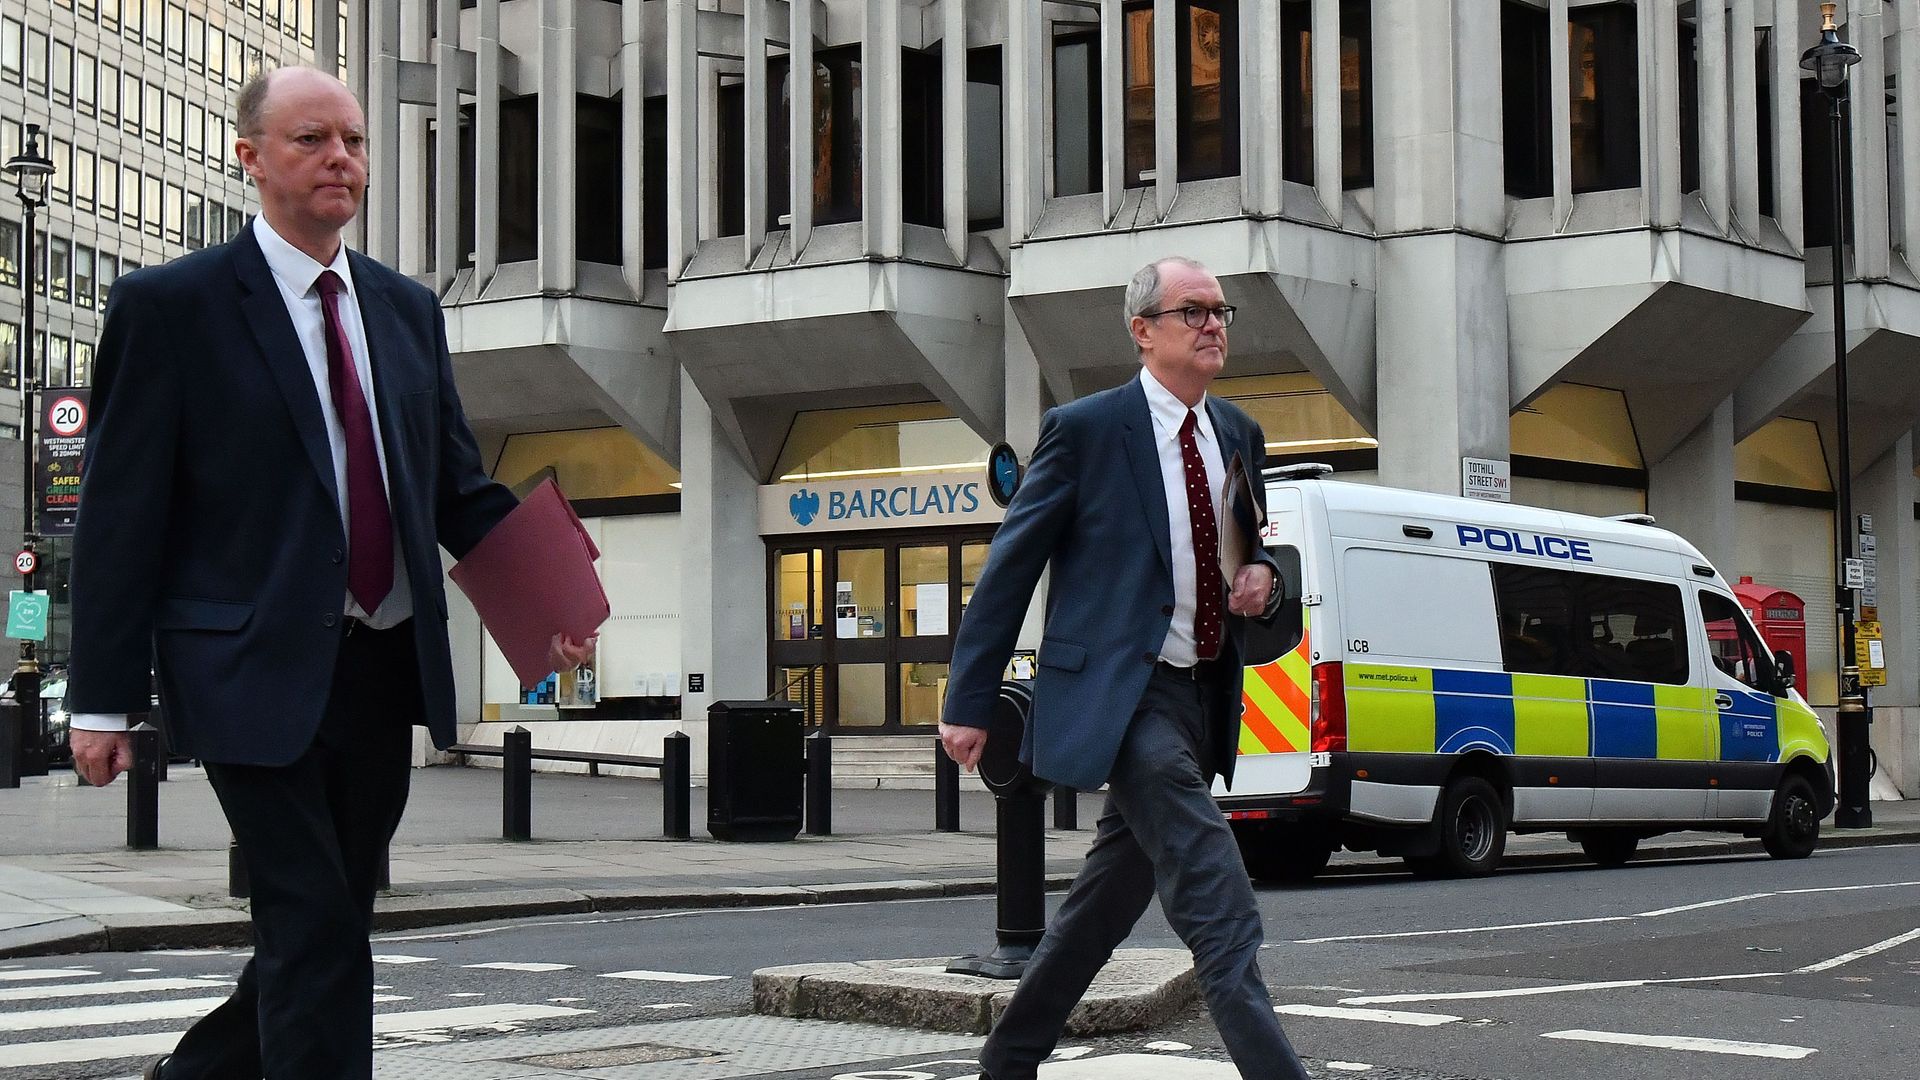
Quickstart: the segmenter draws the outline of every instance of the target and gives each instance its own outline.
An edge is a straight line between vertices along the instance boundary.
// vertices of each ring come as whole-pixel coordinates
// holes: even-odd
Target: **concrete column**
[[[426,248],[430,225],[426,211],[430,194],[438,196],[437,183],[430,176],[427,183],[404,185],[391,194],[397,200],[400,223],[395,267],[408,276],[423,274],[433,261],[434,253]],[[408,60],[426,60],[438,65],[440,48],[435,40],[439,12],[436,4],[401,8],[401,55]],[[430,110],[415,107],[401,109],[397,142],[384,149],[401,157],[401,175],[416,176],[425,175],[425,156]],[[442,70],[436,65],[436,78]],[[453,42],[457,49],[457,30]]]
[[[330,72],[336,71],[341,43],[339,29],[339,0],[315,0],[314,11],[315,23],[313,29],[315,66]],[[348,84],[364,96],[366,86],[351,78]]]
[[[1341,103],[1341,43],[1339,19],[1340,0],[1313,0],[1311,15],[1311,71],[1315,189],[1323,208],[1335,224],[1341,223],[1344,202]],[[1172,84],[1173,80],[1156,74],[1156,82]]]
[[[538,256],[540,289],[548,293],[573,291],[577,278],[576,242],[577,102],[575,11],[571,0],[542,0],[538,147],[540,160]]]
[[[435,133],[436,173],[428,179],[436,193],[435,211],[434,290],[437,295],[446,296],[466,253],[460,250],[460,163],[459,91],[461,10],[459,0],[439,0],[435,6],[437,38],[434,55],[436,84],[435,95]]]
[[[768,195],[766,186],[768,113],[767,102],[767,50],[768,44],[767,5],[759,0],[746,3],[743,23],[744,99],[744,240],[743,265],[751,264],[765,242]]]
[[[1698,156],[1702,198],[1710,217],[1723,231],[1728,227],[1730,210],[1729,116],[1727,51],[1728,45],[1726,12],[1722,0],[1697,5],[1698,81]]]
[[[1506,223],[1499,41],[1484,28],[1499,25],[1500,0],[1376,0],[1374,8],[1375,98],[1388,106],[1376,109],[1376,224],[1380,235],[1457,228],[1479,236],[1503,237]]]
[[[1384,238],[1378,250],[1377,350],[1379,386],[1394,388],[1381,394],[1378,406],[1379,470],[1382,484],[1450,494],[1461,494],[1463,456],[1504,460],[1509,457],[1508,340],[1503,261],[1499,243],[1456,232]]]
[[[1798,67],[1802,26],[1799,0],[1774,0],[1773,23],[1774,58],[1773,81],[1773,109],[1774,217],[1788,240],[1797,250],[1804,244],[1804,222],[1802,170],[1802,135],[1799,121],[1801,72]]]
[[[966,16],[964,0],[940,0],[942,105],[942,225],[947,246],[956,262],[966,262],[968,243],[968,186],[967,155],[970,144],[967,122],[966,93]]]
[[[1638,68],[1641,107],[1642,209],[1646,221],[1657,228],[1672,228],[1679,224],[1682,204],[1676,0],[1643,0],[1636,6],[1639,49]],[[1798,130],[1798,98],[1790,115],[1796,139]],[[1796,0],[1779,0],[1789,5]]]
[[[1009,0],[1004,72],[1006,113],[1005,163],[1007,180],[1006,221],[1010,241],[1017,244],[1025,240],[1037,221],[1045,198],[1043,109],[1048,98],[1041,52],[1046,47],[1041,0]]]
[[[1844,37],[1861,51],[1861,62],[1851,71],[1849,109],[1853,163],[1852,177],[1854,226],[1852,276],[1861,279],[1882,279],[1889,275],[1891,254],[1886,96],[1884,92],[1886,65],[1882,0],[1850,0]]]
[[[1283,48],[1279,4],[1257,4],[1241,8],[1242,73],[1241,84],[1241,148],[1243,204],[1249,213],[1262,216],[1278,216],[1283,202],[1282,162],[1283,126],[1281,122],[1283,85],[1281,59]]]
[[[1125,171],[1124,58],[1125,26],[1122,0],[1101,0],[1100,67],[1101,106],[1103,222],[1109,226],[1113,224],[1125,199],[1126,181]],[[1015,234],[1024,237],[1025,231]]]
[[[1572,214],[1571,137],[1571,88],[1568,1],[1550,0],[1548,10],[1549,86],[1550,112],[1552,128],[1551,141],[1553,219],[1556,232],[1564,228]]]
[[[1758,139],[1755,0],[1732,0],[1729,24],[1729,40],[1731,85],[1732,165],[1731,174],[1733,220],[1744,237],[1757,240],[1759,234],[1759,199],[1760,189]]]
[[[790,5],[789,132],[790,157],[789,174],[790,259],[797,262],[809,239],[812,225],[812,179],[815,162],[813,117],[814,107],[814,49],[813,4],[807,0]]]
[[[1920,529],[1915,526],[1914,506],[1920,499],[1920,483],[1913,474],[1914,438],[1910,432],[1859,473],[1854,485],[1855,512],[1873,515],[1874,526],[1878,614],[1884,636],[1883,647],[1888,663],[1888,685],[1869,690],[1874,716],[1871,738],[1882,765],[1876,781],[1876,797],[1889,797],[1879,785],[1883,777],[1908,796],[1920,795],[1920,662],[1915,651],[1920,649],[1920,597],[1916,597],[1916,578],[1920,576]]]
[[[363,214],[367,232],[363,252],[378,261],[395,266],[399,252],[401,171],[400,138],[400,0],[371,0],[367,8],[368,57],[369,71],[366,110],[370,145],[376,149],[371,156],[368,195]]]
[[[676,280],[691,257],[698,243],[698,171],[695,110],[685,107],[668,108],[668,279]],[[669,102],[689,103],[697,100],[697,0],[667,0],[667,77]],[[795,25],[812,9],[807,3],[793,5]],[[797,77],[801,70],[796,62],[796,86],[812,83]]]
[[[1178,192],[1178,120],[1175,40],[1180,28],[1174,0],[1154,0],[1152,36],[1154,80],[1155,182],[1156,219],[1164,220],[1171,211]]]
[[[644,167],[645,123],[645,59],[644,6],[642,0],[623,0],[621,30],[622,47],[617,60],[621,101],[621,140],[623,169],[629,174],[625,186],[632,200],[622,218],[622,272],[628,288],[636,299],[644,294],[644,217],[645,195],[648,185],[663,182],[663,178],[646,175]],[[762,4],[749,4],[749,10],[763,10]]]
[[[861,100],[863,115],[861,147],[862,163],[862,227],[865,252],[871,258],[894,259],[901,254],[903,237],[900,3],[896,0],[866,0],[863,18]],[[964,44],[957,50],[964,62]]]
[[[1898,112],[1900,153],[1899,170],[1901,185],[1898,195],[1902,212],[1901,248],[1910,265],[1920,262],[1920,107],[1912,107],[1920,102],[1920,0],[1899,0],[1898,52],[1900,60],[1897,77],[1896,95],[1903,106]]]
[[[708,706],[715,700],[764,698],[769,690],[767,677],[766,550],[758,529],[758,478],[743,464],[691,377],[681,374],[682,585],[682,668],[685,673],[706,675],[704,693],[692,693],[682,684],[683,727],[697,744],[691,747],[695,773],[704,772],[706,757],[705,722]]]
[[[500,44],[500,0],[479,0],[474,135],[476,168],[475,245],[475,283],[483,289],[493,279],[499,260],[499,205],[501,88],[502,48]]]
[[[1724,572],[1730,572],[1736,561],[1734,442],[1734,405],[1730,397],[1721,404],[1663,460],[1648,467],[1647,508],[1661,526],[1683,536]]]

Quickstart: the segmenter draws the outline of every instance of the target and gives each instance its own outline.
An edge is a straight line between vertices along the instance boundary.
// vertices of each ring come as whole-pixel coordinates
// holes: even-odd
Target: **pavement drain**
[[[569,1070],[678,1061],[715,1056],[714,1052],[659,1044],[636,1044],[629,1046],[540,1055],[516,1059],[517,1064]]]

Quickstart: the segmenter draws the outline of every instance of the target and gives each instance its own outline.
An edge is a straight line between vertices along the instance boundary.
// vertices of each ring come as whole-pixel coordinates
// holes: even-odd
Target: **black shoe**
[[[142,1075],[142,1080],[162,1080],[162,1069],[170,1059],[170,1055],[163,1055],[152,1060],[144,1069]]]

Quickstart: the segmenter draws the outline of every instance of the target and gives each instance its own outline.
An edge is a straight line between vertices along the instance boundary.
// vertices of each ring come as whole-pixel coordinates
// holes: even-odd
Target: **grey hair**
[[[302,64],[276,67],[262,67],[247,78],[237,95],[235,123],[236,133],[239,137],[254,140],[264,133],[265,116],[270,90],[270,84],[274,76],[282,72],[298,70],[311,71],[338,82],[337,75],[317,67]]]
[[[1160,305],[1163,295],[1161,268],[1167,265],[1174,265],[1205,273],[1210,273],[1205,265],[1194,259],[1182,256],[1169,256],[1149,263],[1136,272],[1126,290],[1124,302],[1124,320],[1131,334],[1131,319],[1154,310]]]

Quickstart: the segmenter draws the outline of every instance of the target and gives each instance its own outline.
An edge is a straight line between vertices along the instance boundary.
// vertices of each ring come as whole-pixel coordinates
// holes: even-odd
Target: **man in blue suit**
[[[230,999],[191,1028],[172,1054],[148,1065],[146,1080],[367,1080],[371,1075],[371,916],[380,863],[406,801],[413,725],[424,722],[438,746],[454,741],[454,694],[439,547],[461,557],[516,505],[512,495],[488,478],[458,399],[438,304],[429,290],[344,246],[340,232],[359,212],[368,173],[364,115],[350,91],[330,74],[298,67],[256,75],[238,96],[236,154],[259,190],[262,212],[234,241],[122,278],[113,288],[97,356],[91,433],[73,557],[72,744],[76,769],[94,785],[107,785],[130,759],[125,714],[148,710],[150,668],[157,671],[173,748],[203,761],[250,872],[255,949]],[[556,640],[556,667],[576,664],[586,650]]]
[[[1195,261],[1169,257],[1142,268],[1126,290],[1125,317],[1143,367],[1139,378],[1048,412],[1026,477],[1008,510],[956,639],[941,736],[949,754],[969,769],[980,759],[1004,670],[1040,573],[1051,570],[1031,721],[1022,755],[1039,778],[1088,791],[1107,784],[1110,793],[1087,859],[979,1058],[989,1080],[1030,1080],[1054,1047],[1071,1010],[1157,892],[1167,919],[1192,951],[1206,1003],[1243,1078],[1305,1078],[1306,1074],[1276,1019],[1256,962],[1263,934],[1250,883],[1229,828],[1209,793],[1213,775],[1232,776],[1241,702],[1241,619],[1270,616],[1279,601],[1276,565],[1254,541],[1255,558],[1226,582],[1219,558],[1217,512],[1229,465],[1237,454],[1245,465],[1255,500],[1263,501],[1264,434],[1245,412],[1205,392],[1224,367],[1232,312],[1216,279]]]

